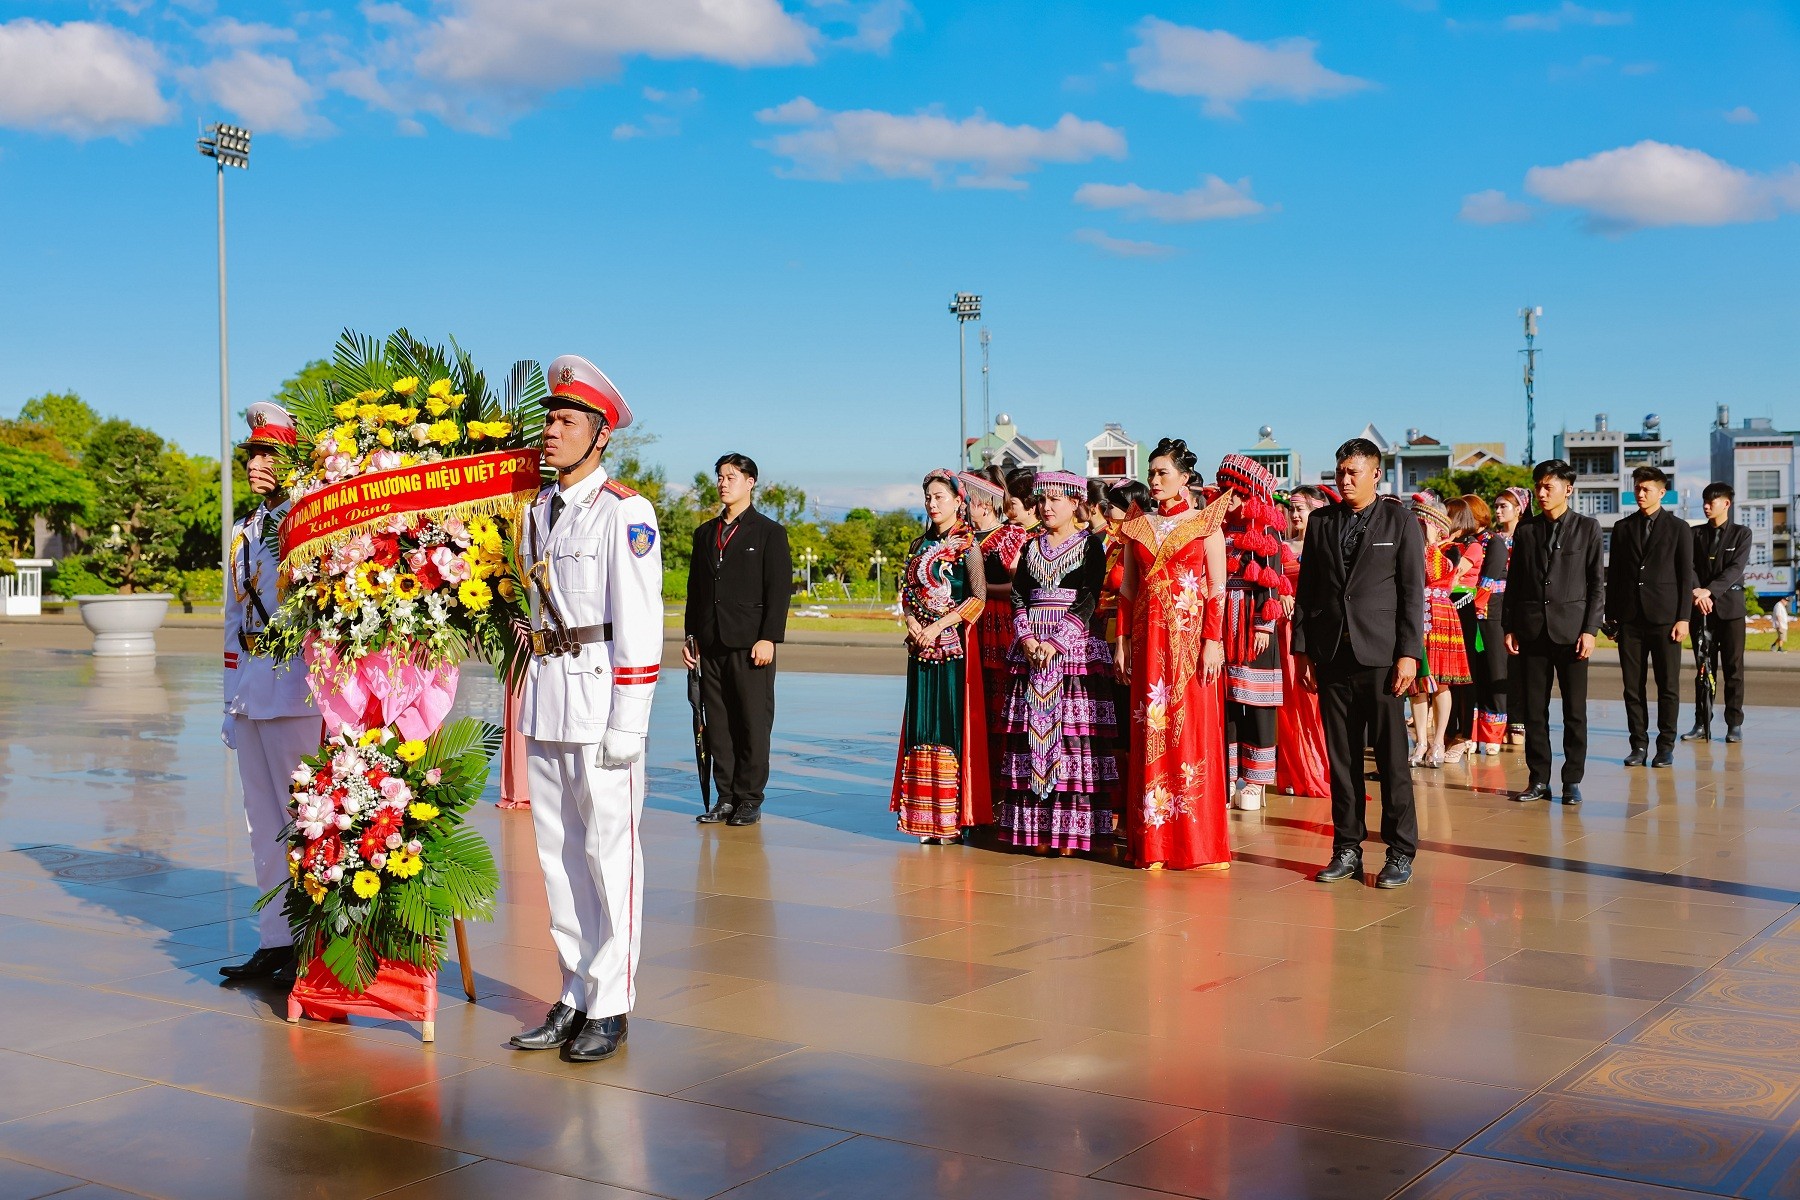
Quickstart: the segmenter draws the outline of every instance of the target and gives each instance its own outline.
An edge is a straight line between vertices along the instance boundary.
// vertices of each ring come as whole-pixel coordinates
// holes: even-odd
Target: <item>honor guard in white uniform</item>
[[[227,747],[236,750],[257,886],[264,893],[288,881],[285,846],[280,835],[287,822],[291,777],[303,757],[319,749],[323,727],[308,686],[306,668],[296,660],[275,661],[258,653],[258,638],[278,605],[277,584],[278,558],[265,539],[286,515],[275,455],[296,442],[295,421],[280,405],[262,401],[249,407],[250,435],[240,447],[247,451],[251,489],[263,498],[257,508],[234,526],[224,604],[224,723],[220,734]],[[219,968],[227,982],[266,977],[291,982],[294,970],[292,939],[280,902],[266,905],[259,915],[260,948],[245,962]]]
[[[646,498],[607,477],[600,460],[612,433],[629,425],[633,415],[606,375],[584,358],[564,355],[549,366],[544,458],[560,477],[532,503],[520,538],[529,576],[534,633],[518,728],[527,737],[531,810],[563,981],[562,993],[540,1027],[512,1038],[515,1049],[556,1049],[571,1063],[608,1058],[625,1041],[641,939],[644,862],[638,833],[645,792],[644,752],[662,649],[661,551],[655,513]]]

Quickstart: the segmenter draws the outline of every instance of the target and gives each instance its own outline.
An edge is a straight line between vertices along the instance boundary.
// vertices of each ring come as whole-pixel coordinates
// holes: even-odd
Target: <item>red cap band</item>
[[[609,428],[617,428],[619,415],[615,399],[610,394],[578,380],[557,381],[550,393],[551,397],[561,396],[578,401],[599,412],[606,418]]]

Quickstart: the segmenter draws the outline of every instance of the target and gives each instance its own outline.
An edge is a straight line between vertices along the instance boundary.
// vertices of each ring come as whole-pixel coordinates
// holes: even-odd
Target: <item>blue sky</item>
[[[959,4],[882,0],[450,0],[318,5],[34,2],[0,11],[0,414],[41,390],[71,388],[200,452],[218,444],[213,176],[192,145],[200,120],[237,120],[257,131],[251,170],[228,177],[234,406],[262,397],[346,327],[456,337],[496,373],[516,358],[582,352],[608,370],[659,442],[653,453],[679,479],[735,448],[831,504],[909,501],[920,474],[954,454],[957,431],[954,289],[982,292],[993,341],[993,406],[1070,451],[1114,420],[1142,441],[1182,434],[1208,459],[1248,444],[1266,421],[1316,469],[1364,423],[1523,447],[1517,308],[1543,305],[1537,445],[1603,411],[1629,427],[1654,410],[1696,461],[1716,403],[1799,427],[1800,20],[1793,5],[1362,0],[1356,3]],[[971,429],[981,407],[971,327]]]

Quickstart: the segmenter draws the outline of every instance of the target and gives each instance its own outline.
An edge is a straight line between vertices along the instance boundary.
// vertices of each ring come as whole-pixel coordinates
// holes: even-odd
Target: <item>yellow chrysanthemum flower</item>
[[[416,422],[419,409],[415,406],[398,409],[394,418],[397,424],[409,426]]]
[[[391,389],[394,394],[400,396],[410,396],[417,388],[420,382],[418,378],[413,376],[409,376],[394,382]]]
[[[389,403],[381,406],[380,416],[383,421],[394,423],[402,423],[402,417],[406,410],[397,404]]]
[[[487,432],[489,437],[497,439],[507,437],[512,431],[513,427],[510,422],[502,420],[487,423]]]
[[[327,894],[327,890],[323,885],[312,879],[308,878],[304,884],[305,891],[312,903],[316,905],[322,904]]]
[[[352,419],[356,414],[358,405],[354,402],[348,400],[336,404],[332,410],[334,417],[340,420]]]
[[[479,579],[469,579],[458,586],[458,596],[463,605],[472,612],[481,612],[486,610],[492,599],[492,590],[487,583]]]
[[[448,397],[451,393],[453,385],[448,378],[442,378],[432,382],[427,389],[428,395],[436,397]]]
[[[457,440],[460,435],[459,429],[454,421],[446,419],[433,423],[428,430],[428,437],[430,441],[440,445],[446,445]]]
[[[486,424],[478,420],[472,420],[467,423],[465,430],[470,441],[482,441],[486,435]]]
[[[402,850],[390,852],[385,863],[385,870],[401,879],[411,878],[419,873],[423,866],[422,858],[418,855]]]
[[[429,821],[440,815],[440,809],[436,806],[424,801],[415,801],[408,807],[407,812],[412,819],[419,821]]]
[[[384,427],[378,430],[377,437],[378,441],[385,447],[392,447],[395,442],[395,437],[393,433],[390,429]]]
[[[422,759],[426,752],[426,743],[421,740],[413,739],[401,743],[394,753],[405,763],[415,763]]]
[[[409,453],[403,453],[401,457],[400,467],[409,467],[417,465],[419,461],[417,457]]]
[[[297,881],[300,873],[300,866],[299,861],[290,856],[287,860],[288,871],[291,879]]]
[[[364,423],[372,423],[378,420],[382,411],[382,405],[369,403],[360,406],[357,411],[358,418]]]
[[[385,389],[366,389],[356,394],[352,399],[354,403],[360,404],[379,401],[387,394]]]
[[[433,417],[442,417],[448,410],[450,406],[446,401],[432,396],[426,403],[427,412]]]
[[[370,899],[378,893],[381,887],[380,877],[374,871],[365,869],[357,872],[352,881],[352,889],[359,898]]]
[[[417,598],[424,590],[422,585],[412,573],[402,573],[397,576],[391,585],[391,591],[397,600],[412,600]]]

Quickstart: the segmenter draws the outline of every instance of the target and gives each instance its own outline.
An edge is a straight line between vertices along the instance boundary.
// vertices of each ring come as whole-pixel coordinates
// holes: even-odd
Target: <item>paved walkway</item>
[[[894,835],[884,809],[900,680],[799,674],[781,679],[776,775],[764,824],[749,830],[699,829],[680,689],[658,695],[645,838],[651,887],[639,1006],[621,1059],[585,1069],[506,1050],[504,1038],[540,1015],[556,979],[528,814],[481,810],[505,872],[500,919],[471,929],[480,1001],[462,1001],[452,967],[433,1046],[404,1024],[284,1025],[277,994],[217,987],[216,965],[253,947],[247,851],[217,732],[217,676],[205,657],[165,656],[149,674],[101,677],[87,656],[44,650],[0,653],[0,1013],[0,1195],[238,1197],[659,1197],[1246,1198],[1795,1196],[1800,1193],[1800,713],[1757,709],[1749,745],[1682,748],[1675,771],[1625,773],[1618,706],[1595,707],[1595,758],[1580,811],[1510,803],[1518,756],[1419,775],[1425,850],[1414,887],[1390,894],[1305,880],[1326,853],[1325,802],[1293,797],[1232,819],[1238,861],[1227,875],[1135,873],[1107,864],[920,846]],[[463,702],[491,712],[492,681],[470,677]]]

